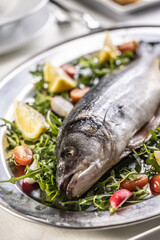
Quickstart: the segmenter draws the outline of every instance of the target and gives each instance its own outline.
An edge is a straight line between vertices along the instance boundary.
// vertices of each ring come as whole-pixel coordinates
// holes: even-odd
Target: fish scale
[[[65,120],[59,133],[57,147],[57,157],[58,161],[57,168],[57,183],[59,190],[72,197],[79,196],[89,189],[104,173],[113,166],[120,161],[122,155],[132,138],[145,124],[149,122],[154,115],[160,103],[160,82],[159,63],[157,60],[158,53],[160,53],[160,44],[153,46],[146,43],[141,43],[138,53],[137,59],[123,69],[111,75],[105,77],[85,95]],[[64,152],[71,152],[70,157],[65,156]]]

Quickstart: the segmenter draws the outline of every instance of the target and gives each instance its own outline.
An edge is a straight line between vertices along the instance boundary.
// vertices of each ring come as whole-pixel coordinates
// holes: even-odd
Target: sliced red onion
[[[68,115],[73,108],[74,107],[73,104],[63,98],[64,97],[58,96],[56,96],[52,98],[51,102],[50,106],[51,104],[51,107],[52,111],[56,113],[59,116],[64,117]]]
[[[117,191],[111,196],[110,200],[110,204],[112,208],[110,211],[111,211],[112,214],[117,208],[119,208],[126,200],[127,202],[128,197],[129,199],[130,197],[133,193],[126,189],[122,189]]]
[[[23,180],[23,184],[24,183],[32,184],[36,182],[33,178],[26,178]]]
[[[24,183],[32,184],[36,182],[33,178],[26,178],[23,180],[23,184]],[[30,166],[29,169],[32,170],[36,170],[37,168],[37,161],[34,160]]]
[[[33,191],[39,188],[39,187],[38,183],[35,182],[31,184],[27,182],[23,182],[22,184],[22,188],[23,192],[24,192],[28,194],[29,194]]]

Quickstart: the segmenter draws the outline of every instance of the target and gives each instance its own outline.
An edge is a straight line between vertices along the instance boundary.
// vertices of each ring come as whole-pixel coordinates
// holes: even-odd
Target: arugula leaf
[[[54,114],[50,111],[48,111],[46,119],[50,127],[51,131],[53,135],[57,136],[57,135],[59,131],[59,127],[61,126],[61,122],[59,118]]]
[[[50,101],[53,96],[60,95],[69,101],[70,101],[69,92],[64,92],[57,94],[48,92],[48,85],[44,78],[44,65],[37,65],[35,71],[30,72],[38,81],[34,84],[35,92],[33,107],[45,116],[50,128],[46,133],[35,139],[25,139],[17,128],[16,124],[3,119],[4,124],[0,125],[8,127],[6,135],[10,150],[23,142],[33,150],[33,160],[37,162],[37,170],[28,170],[27,174],[17,178],[11,177],[7,182],[14,183],[19,180],[28,177],[34,178],[39,184],[41,191],[41,201],[48,205],[67,210],[76,210],[80,211],[88,209],[101,210],[109,210],[110,208],[109,199],[112,194],[120,188],[120,184],[126,179],[135,180],[141,169],[141,161],[145,161],[147,165],[146,170],[147,174],[150,176],[160,171],[160,166],[158,166],[153,153],[154,149],[160,150],[160,127],[155,131],[149,130],[152,135],[151,140],[136,150],[106,173],[96,184],[83,195],[75,199],[71,199],[59,193],[56,184],[56,167],[57,163],[56,154],[56,138],[63,120],[50,111]],[[78,65],[79,69],[79,73],[75,77],[78,83],[77,87],[86,86],[92,86],[98,83],[104,75],[109,74],[123,67],[129,63],[135,58],[135,54],[131,52],[126,52],[116,57],[116,60],[110,60],[105,63],[100,63],[98,56],[88,56],[82,57],[73,62],[74,65]],[[127,202],[131,203],[141,201],[148,195],[147,187],[144,189],[137,189],[133,194],[132,199]],[[15,164],[12,157],[8,161]]]
[[[7,180],[4,180],[0,181],[0,183],[4,183],[9,182],[13,184],[17,183],[15,182],[26,178],[33,178],[38,174],[42,173],[43,172],[47,170],[44,168],[43,169],[41,168],[38,169],[34,170],[29,170],[28,173],[25,174],[25,175],[18,177],[11,176],[11,178]]]

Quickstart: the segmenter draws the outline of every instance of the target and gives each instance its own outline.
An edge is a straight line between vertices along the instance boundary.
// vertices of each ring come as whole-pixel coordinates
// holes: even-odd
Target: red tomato
[[[129,42],[122,44],[118,46],[118,50],[123,53],[127,51],[131,51],[134,52],[137,48],[139,46],[139,42],[133,41],[134,42]]]
[[[137,179],[133,181],[129,180],[125,179],[127,180],[125,180],[120,184],[121,188],[126,189],[128,189],[130,191],[136,191],[136,187],[135,189],[136,186],[140,188],[140,189],[144,187],[148,182],[148,176],[145,174],[141,174],[139,175],[138,175]]]
[[[77,102],[91,89],[88,87],[81,89],[74,89],[70,92],[70,96],[72,100],[72,102],[76,103]]]
[[[15,166],[14,172],[14,176],[17,177],[21,176],[25,174],[25,170],[24,172],[25,168],[25,166],[16,166],[15,164],[14,168]]]
[[[155,175],[151,178],[150,185],[151,190],[155,192],[160,193],[160,174],[156,174],[158,175]]]
[[[33,154],[31,150],[28,147],[24,146],[16,146],[13,151],[13,156],[16,162],[17,163],[23,166],[25,166],[31,163],[33,158]]]
[[[78,72],[78,68],[72,65],[66,64],[61,67],[72,79]]]
[[[160,194],[160,193],[154,191],[150,188],[152,195],[156,196]]]

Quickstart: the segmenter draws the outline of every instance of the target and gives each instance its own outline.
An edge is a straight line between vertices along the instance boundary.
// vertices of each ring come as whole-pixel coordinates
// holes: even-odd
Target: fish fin
[[[141,146],[144,142],[146,142],[151,138],[151,134],[149,130],[150,129],[154,131],[155,131],[158,126],[160,126],[160,106],[159,106],[155,114],[150,121],[136,133],[130,141],[124,152],[121,154],[120,159],[124,158],[126,156],[130,153],[131,153],[133,149],[137,149],[136,148]]]

